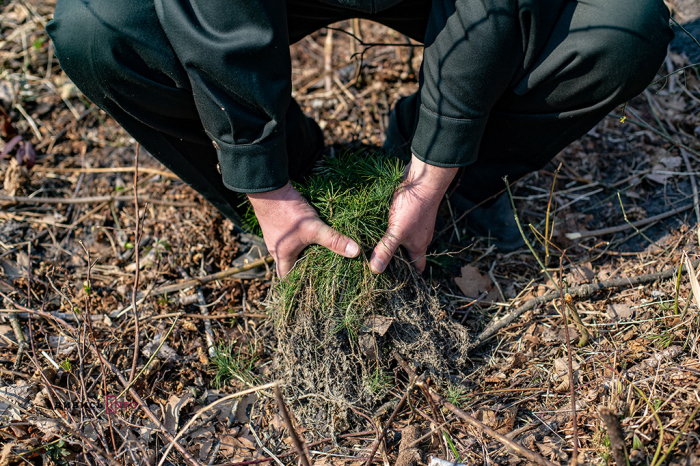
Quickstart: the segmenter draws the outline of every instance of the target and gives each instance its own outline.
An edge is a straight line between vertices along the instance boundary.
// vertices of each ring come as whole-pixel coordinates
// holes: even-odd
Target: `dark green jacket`
[[[207,133],[218,151],[224,184],[230,189],[240,192],[262,192],[282,187],[288,180],[285,141],[285,114],[291,98],[291,66],[285,1],[268,0],[155,0],[156,11],[166,34],[189,77],[197,107]],[[442,60],[455,59],[441,46],[455,41],[427,43],[424,58],[423,102],[413,143],[413,152],[426,162],[440,166],[464,166],[474,161],[491,105],[502,94],[522,55],[516,8],[510,7],[507,15],[494,15],[480,8],[480,2],[474,2],[473,17],[450,19],[448,25],[458,37],[465,37],[465,26],[473,24],[466,51],[460,46],[460,73],[443,73]],[[396,4],[401,0],[329,0],[328,3],[368,13],[376,12]],[[491,3],[516,4],[508,1]]]

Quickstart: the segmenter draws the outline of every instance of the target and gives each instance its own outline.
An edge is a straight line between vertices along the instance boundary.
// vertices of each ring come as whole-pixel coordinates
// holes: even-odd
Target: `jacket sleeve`
[[[156,10],[162,26],[178,57],[188,74],[195,102],[206,132],[217,151],[224,184],[230,189],[239,192],[262,192],[277,189],[288,182],[288,165],[285,140],[285,116],[291,97],[291,61],[289,51],[285,0],[156,0]]]
[[[480,144],[491,108],[506,89],[522,59],[522,41],[516,2],[506,0],[457,1],[434,2],[427,30],[421,80],[421,102],[416,129],[412,143],[412,151],[420,159],[429,164],[444,167],[456,167],[468,165],[476,160]]]

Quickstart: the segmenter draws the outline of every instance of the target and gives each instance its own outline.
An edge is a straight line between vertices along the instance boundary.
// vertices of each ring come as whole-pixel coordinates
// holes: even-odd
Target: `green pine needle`
[[[375,306],[380,290],[388,287],[388,271],[381,275],[372,274],[369,267],[369,256],[386,231],[390,206],[395,192],[402,181],[404,166],[400,160],[379,152],[366,151],[348,152],[336,157],[327,159],[307,184],[294,186],[317,211],[321,219],[338,232],[351,238],[360,245],[361,253],[358,258],[351,259],[345,258],[319,245],[310,245],[288,275],[279,284],[280,324],[287,322],[303,302],[304,309],[311,309],[317,317],[330,318],[335,324],[335,331],[347,331],[353,341],[364,319]]]

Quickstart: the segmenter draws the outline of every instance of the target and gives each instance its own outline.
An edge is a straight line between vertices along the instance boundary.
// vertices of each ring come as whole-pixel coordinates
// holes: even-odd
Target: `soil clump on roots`
[[[397,355],[411,363],[422,372],[426,372],[439,384],[460,376],[467,362],[469,335],[466,329],[451,319],[440,303],[435,290],[427,284],[408,261],[397,254],[382,275],[374,275],[369,269],[369,255],[386,230],[389,209],[395,191],[400,188],[405,165],[399,160],[383,153],[363,151],[326,159],[308,184],[296,187],[331,227],[355,240],[363,251],[357,259],[343,258],[320,246],[311,246],[288,275],[278,285],[268,307],[274,318],[278,342],[278,354],[275,365],[277,376],[284,380],[297,417],[306,425],[315,424],[324,429],[346,430],[349,426],[352,408],[373,411],[384,401],[393,382]]]

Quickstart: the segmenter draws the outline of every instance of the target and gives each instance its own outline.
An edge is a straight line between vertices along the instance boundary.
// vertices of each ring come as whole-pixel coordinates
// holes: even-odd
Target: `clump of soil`
[[[277,373],[286,383],[289,396],[297,401],[293,406],[297,415],[306,424],[335,422],[335,429],[343,429],[348,407],[375,410],[387,396],[389,388],[393,385],[395,361],[397,355],[432,375],[435,381],[445,381],[461,373],[467,362],[468,331],[452,320],[439,303],[436,294],[405,259],[397,255],[382,276],[373,275],[369,268],[369,256],[386,229],[389,208],[394,192],[400,188],[404,164],[386,154],[362,152],[345,154],[325,161],[319,173],[305,186],[297,187],[330,226],[357,241],[365,252],[355,259],[346,259],[318,246],[311,247],[279,285],[269,305],[275,320],[278,342]]]

